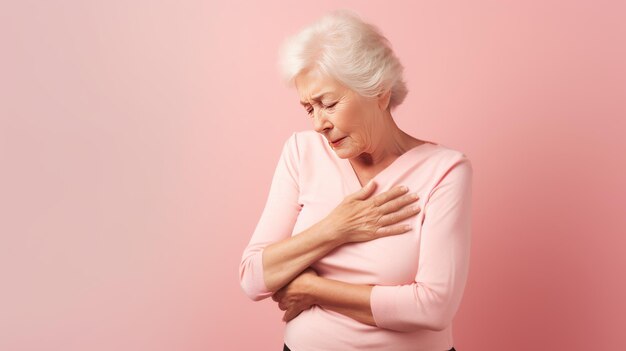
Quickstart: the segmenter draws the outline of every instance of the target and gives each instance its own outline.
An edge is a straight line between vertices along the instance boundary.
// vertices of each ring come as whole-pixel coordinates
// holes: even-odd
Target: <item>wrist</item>
[[[311,303],[311,305],[318,305],[320,304],[320,300],[319,296],[320,286],[323,282],[323,278],[315,275],[314,276],[312,275],[308,281],[306,291]]]
[[[347,243],[343,234],[336,226],[331,223],[326,219],[325,219],[318,223],[319,230],[325,238],[327,242],[331,243],[333,247],[337,247]]]

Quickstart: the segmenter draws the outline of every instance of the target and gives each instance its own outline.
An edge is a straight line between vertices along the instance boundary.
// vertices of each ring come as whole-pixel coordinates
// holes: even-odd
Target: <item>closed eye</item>
[[[339,102],[334,102],[336,103],[332,103],[332,104],[327,106],[323,106],[324,108],[328,108],[328,109],[336,107],[334,106]],[[312,108],[308,109],[307,108],[307,112],[310,116],[313,113],[314,109]]]

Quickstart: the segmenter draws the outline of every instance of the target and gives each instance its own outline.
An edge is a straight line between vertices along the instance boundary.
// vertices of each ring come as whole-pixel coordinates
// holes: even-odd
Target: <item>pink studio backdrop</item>
[[[284,38],[333,8],[352,8],[384,31],[405,65],[410,94],[394,115],[401,128],[417,137],[436,141],[467,153],[475,168],[473,236],[470,275],[462,304],[454,323],[455,347],[460,350],[600,350],[620,347],[626,318],[625,235],[626,29],[623,1],[477,1],[467,2],[367,1],[266,2],[248,1],[4,1],[0,10],[0,350],[152,350],[278,350],[282,348],[282,313],[273,301],[252,302],[240,291],[238,262],[262,211],[282,143],[293,131],[311,129],[295,91],[281,85],[275,65],[278,46]]]

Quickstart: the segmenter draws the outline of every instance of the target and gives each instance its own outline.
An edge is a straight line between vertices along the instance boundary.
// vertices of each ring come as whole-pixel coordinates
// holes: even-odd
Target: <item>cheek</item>
[[[341,125],[336,125],[340,130],[349,135],[352,143],[361,144],[367,139],[368,131],[367,125],[364,125],[362,120],[359,116],[351,115],[343,119]]]
[[[337,123],[339,128],[346,132],[351,132],[360,133],[364,126],[364,121],[363,117],[358,109],[348,107],[348,108],[341,109],[336,111]]]

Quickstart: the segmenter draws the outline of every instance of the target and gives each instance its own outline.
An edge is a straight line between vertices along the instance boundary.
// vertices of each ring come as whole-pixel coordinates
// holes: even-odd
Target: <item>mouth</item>
[[[347,137],[344,137],[340,138],[334,141],[331,141],[331,143],[334,147],[335,146],[339,145],[342,141],[342,140],[346,138]]]

